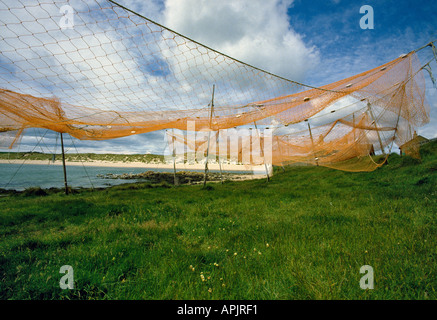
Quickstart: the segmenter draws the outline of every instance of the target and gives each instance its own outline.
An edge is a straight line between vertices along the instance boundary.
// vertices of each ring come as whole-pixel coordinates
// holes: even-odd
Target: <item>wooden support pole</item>
[[[62,158],[63,166],[64,182],[65,190],[65,194],[68,195],[67,175],[66,170],[65,157],[64,146],[63,139],[63,135],[61,131],[60,135],[61,141]]]
[[[218,158],[220,173],[221,184],[223,184],[223,178],[221,162],[220,153],[220,149],[218,153]],[[218,143],[220,131],[219,129],[217,133],[216,146],[216,150],[218,145],[218,149],[219,147],[219,141]]]
[[[319,166],[318,161],[318,160],[315,153],[315,149],[312,133],[310,125],[308,119],[304,121],[307,121],[309,132],[312,144],[313,150],[313,155],[317,166]]]
[[[377,127],[376,121],[373,114],[371,107],[371,103],[370,105],[369,101],[367,105],[369,113],[372,119],[372,121],[374,124],[375,130],[377,134],[381,150],[384,155],[385,155],[385,151],[382,142],[379,132],[378,128]]]
[[[356,134],[355,119],[355,113],[352,114],[353,120],[353,141],[355,150],[357,150],[357,146],[356,139],[357,141]]]
[[[208,140],[207,151],[206,155],[205,166],[204,181],[203,186],[206,187],[207,176],[208,168],[209,149],[210,145],[210,140],[211,130],[210,132],[209,130],[208,136]],[[215,85],[213,85],[212,96],[210,112],[210,117],[209,126],[210,130],[212,129],[212,120],[214,104],[214,99]]]
[[[174,184],[175,186],[179,183],[177,183],[176,168],[176,162],[175,145],[175,140],[174,131],[172,128],[172,140],[173,148],[172,152],[173,160],[174,178]]]
[[[219,162],[220,176],[221,183],[222,185],[224,181],[223,180],[222,168],[221,163],[220,157],[218,160]]]
[[[354,144],[356,139],[356,135],[355,120],[355,113],[353,113],[353,132]]]
[[[405,93],[405,85],[401,87],[403,91],[402,99],[401,102],[401,106],[400,105],[399,109],[398,116],[395,128],[395,131],[393,137],[393,141],[395,140],[398,129],[399,122],[402,110],[402,108],[400,107],[403,105],[403,100]],[[400,151],[400,155],[402,158],[402,149],[400,148],[399,147]]]
[[[283,171],[284,173],[285,171],[285,170],[283,162],[283,156],[282,149],[280,145],[279,139],[277,139],[276,142],[278,147],[279,155],[281,158],[281,167]]]
[[[268,169],[265,159],[264,148],[264,143],[261,143],[261,138],[259,132],[257,128],[256,122],[254,120],[255,130],[257,131],[258,137],[260,141],[260,146],[265,167],[266,172],[267,182],[269,182],[270,178],[269,176]]]

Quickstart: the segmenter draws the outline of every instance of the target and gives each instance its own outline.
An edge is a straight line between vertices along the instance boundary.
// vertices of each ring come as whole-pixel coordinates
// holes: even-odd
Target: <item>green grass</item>
[[[422,147],[422,161],[390,155],[389,164],[371,173],[350,173],[319,167],[290,167],[283,173],[279,169],[268,184],[265,180],[219,183],[210,183],[207,189],[197,186],[181,186],[142,184],[128,184],[97,191],[82,191],[68,196],[58,193],[32,192],[0,196],[0,299],[433,299],[437,299],[437,242],[436,198],[437,146],[435,142]],[[61,290],[59,268],[70,264],[74,268],[75,289]],[[365,264],[374,268],[375,290],[360,289],[360,268]]]

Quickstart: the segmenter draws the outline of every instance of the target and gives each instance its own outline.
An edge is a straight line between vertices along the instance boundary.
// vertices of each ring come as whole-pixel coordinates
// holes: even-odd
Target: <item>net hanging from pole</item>
[[[0,41],[0,134],[11,148],[27,128],[43,128],[70,135],[80,140],[106,140],[165,129],[177,129],[186,131],[190,123],[195,123],[195,131],[220,131],[251,126],[255,123],[262,127],[274,125],[270,163],[283,164],[298,162],[321,165],[349,171],[369,171],[379,167],[368,154],[381,151],[393,144],[402,145],[413,137],[414,129],[429,122],[429,107],[425,98],[425,81],[417,54],[413,51],[383,65],[342,80],[320,87],[314,87],[280,77],[230,57],[188,38],[113,2],[104,0],[74,1],[74,27],[61,29],[59,21],[64,18],[60,8],[70,3],[62,0],[45,3],[34,1],[12,1],[1,0],[0,5],[0,27],[2,34]],[[249,164],[262,162],[258,148],[253,148],[255,135],[238,145],[238,152],[245,155],[249,151]],[[199,142],[189,140],[188,136],[179,137],[175,134],[173,139],[197,152]],[[324,117],[325,121],[317,120],[318,115],[332,113],[332,108],[346,101],[349,106],[336,113],[337,117]],[[214,115],[210,118],[211,86],[215,84]],[[301,125],[306,121],[310,123],[310,132]],[[263,145],[263,137],[258,137],[258,142]]]

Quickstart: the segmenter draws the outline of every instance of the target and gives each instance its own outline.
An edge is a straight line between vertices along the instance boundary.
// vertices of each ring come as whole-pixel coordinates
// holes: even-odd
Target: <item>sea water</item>
[[[48,165],[34,164],[0,163],[0,188],[7,189],[22,190],[32,187],[40,187],[44,189],[49,188],[64,188],[64,178],[62,165],[46,164]],[[173,169],[140,168],[118,167],[75,166],[66,166],[68,186],[75,188],[83,187],[84,188],[98,188],[111,186],[126,183],[130,183],[140,181],[133,179],[105,179],[99,175],[105,175],[110,173],[115,174],[138,174],[146,171],[173,172]],[[204,170],[192,170],[201,172]]]

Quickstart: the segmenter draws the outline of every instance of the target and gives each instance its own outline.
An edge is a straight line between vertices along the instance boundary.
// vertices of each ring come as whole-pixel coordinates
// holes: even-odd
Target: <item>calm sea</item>
[[[7,189],[23,190],[30,187],[35,187],[48,188],[55,187],[60,188],[64,187],[63,169],[61,165],[57,165],[13,164],[4,164],[0,163],[0,188]],[[132,173],[139,173],[147,171],[173,172],[173,169],[130,168],[111,167],[71,166],[67,166],[67,177],[68,185],[75,188],[82,187],[106,187],[126,183],[136,182],[138,180],[114,179],[105,179],[97,176],[111,173],[115,174]],[[201,172],[203,170],[192,170]]]

